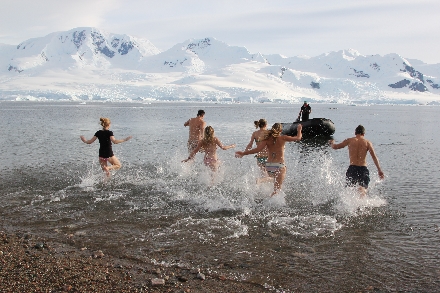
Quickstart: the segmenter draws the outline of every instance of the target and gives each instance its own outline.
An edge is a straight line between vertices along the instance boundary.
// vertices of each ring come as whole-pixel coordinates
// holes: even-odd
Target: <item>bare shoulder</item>
[[[365,142],[367,146],[369,149],[372,148],[373,148],[373,146],[372,142],[366,139],[365,138]]]

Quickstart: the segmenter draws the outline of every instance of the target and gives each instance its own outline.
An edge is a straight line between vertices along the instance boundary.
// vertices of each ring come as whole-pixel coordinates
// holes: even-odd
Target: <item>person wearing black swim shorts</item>
[[[127,137],[124,139],[118,140],[114,138],[113,132],[109,130],[111,122],[109,118],[100,118],[100,123],[103,129],[96,132],[95,134],[90,140],[86,140],[84,136],[79,136],[84,143],[89,144],[93,143],[97,138],[100,144],[99,155],[99,160],[102,170],[107,174],[105,175],[110,176],[110,170],[117,170],[121,168],[121,164],[117,157],[113,154],[112,147],[112,143],[117,144],[127,141],[133,137],[131,136]],[[107,166],[109,162],[112,166]]]
[[[377,168],[380,180],[384,178],[384,174],[380,166],[379,161],[375,153],[372,143],[368,140],[364,138],[365,132],[365,128],[360,124],[355,130],[355,137],[345,139],[344,141],[336,145],[333,140],[328,141],[333,149],[340,149],[348,146],[350,162],[350,166],[347,170],[346,175],[347,185],[352,186],[359,186],[359,190],[361,197],[365,196],[370,180],[369,171],[367,167],[366,156],[368,151],[369,152]]]

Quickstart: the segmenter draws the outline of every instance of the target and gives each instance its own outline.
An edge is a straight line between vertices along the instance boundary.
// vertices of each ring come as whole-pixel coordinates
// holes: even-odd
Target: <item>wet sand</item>
[[[268,292],[260,285],[230,280],[224,276],[193,269],[181,267],[166,267],[149,263],[142,263],[137,260],[123,259],[113,257],[100,250],[91,251],[86,248],[79,249],[66,243],[59,243],[49,242],[35,235],[24,233],[0,232],[0,292],[238,292]]]

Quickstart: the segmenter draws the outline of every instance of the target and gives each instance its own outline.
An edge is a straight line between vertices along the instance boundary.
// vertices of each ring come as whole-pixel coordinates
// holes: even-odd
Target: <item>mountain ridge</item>
[[[109,33],[93,27],[81,27],[62,32],[55,32],[43,37],[29,39],[16,46],[0,44],[0,99],[23,99],[23,93],[38,99],[79,99],[130,100],[134,99],[179,100],[250,101],[274,101],[297,102],[305,98],[318,102],[342,102],[389,103],[396,99],[419,103],[440,104],[440,64],[430,65],[415,59],[406,59],[395,53],[384,55],[363,55],[354,48],[324,53],[315,57],[303,56],[286,57],[279,54],[250,53],[245,47],[231,46],[212,37],[185,40],[164,51],[160,51],[150,41],[123,34]],[[112,96],[109,89],[116,87],[117,93]],[[62,72],[55,79],[51,72]],[[100,90],[108,94],[97,94]],[[88,80],[92,75],[94,82]]]

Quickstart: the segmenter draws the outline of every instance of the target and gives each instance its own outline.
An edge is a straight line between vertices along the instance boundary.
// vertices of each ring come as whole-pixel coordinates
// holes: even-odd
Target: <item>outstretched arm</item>
[[[256,148],[249,150],[247,150],[243,152],[239,151],[235,152],[235,157],[240,158],[241,158],[246,155],[253,154],[257,153],[261,151],[266,147],[267,141],[262,141]]]
[[[184,124],[185,128],[187,126],[189,126],[189,124],[190,120],[189,120],[185,122]]]
[[[84,136],[80,136],[81,139],[84,143],[89,144],[93,143],[97,138],[98,137],[94,136],[89,140],[86,140]]]
[[[233,144],[226,146],[222,145],[221,141],[217,138],[214,139],[216,139],[216,143],[221,149],[226,150],[227,150],[231,148],[235,148],[235,146],[237,145]]]
[[[186,162],[193,159],[194,157],[200,149],[202,145],[202,141],[199,141],[197,146],[189,156],[187,159],[183,160],[182,161],[182,162]]]
[[[380,166],[379,161],[376,155],[373,147],[371,142],[368,142],[368,150],[373,160],[373,161],[377,168],[379,176],[380,179],[384,179],[384,175],[383,171],[382,171]]]
[[[133,137],[131,136],[129,136],[124,139],[122,139],[118,140],[113,137],[115,136],[111,136],[110,139],[114,144],[118,144],[129,140]]]
[[[329,140],[329,142],[330,146],[334,149],[339,149],[343,148],[348,145],[349,141],[350,140],[346,139],[344,141],[338,144],[336,144],[335,145],[334,140]]]

